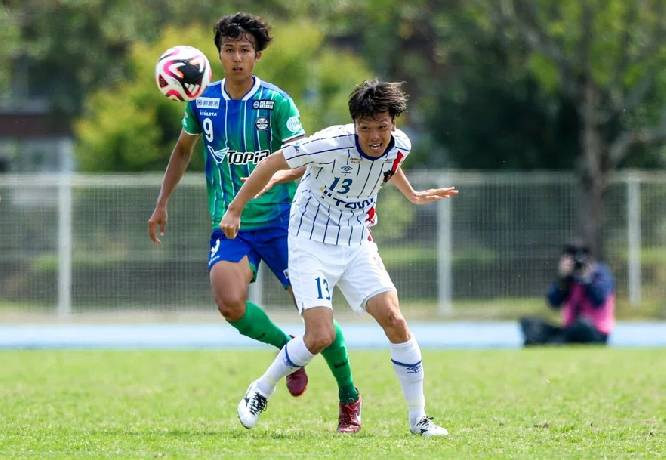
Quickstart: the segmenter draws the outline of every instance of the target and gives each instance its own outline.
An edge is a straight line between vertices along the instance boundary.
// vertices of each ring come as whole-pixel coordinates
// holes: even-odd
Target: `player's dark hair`
[[[398,116],[406,110],[408,97],[402,88],[402,82],[386,82],[375,79],[364,81],[354,88],[348,100],[348,105],[351,116],[354,120],[367,117],[373,117],[382,112],[388,112],[392,119]]]
[[[264,50],[268,45],[272,39],[270,32],[270,26],[262,18],[243,12],[239,12],[235,14],[223,16],[215,25],[213,29],[215,35],[214,39],[218,52],[221,51],[222,43],[224,38],[237,39],[241,38],[246,32],[254,37],[255,45],[255,51],[259,52]]]

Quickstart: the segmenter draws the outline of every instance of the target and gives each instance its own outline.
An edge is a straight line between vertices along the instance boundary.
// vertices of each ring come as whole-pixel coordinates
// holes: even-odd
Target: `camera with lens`
[[[573,272],[575,276],[581,275],[587,265],[589,261],[590,257],[589,249],[585,246],[580,244],[570,244],[565,247],[564,254],[570,255],[572,257],[574,264]]]

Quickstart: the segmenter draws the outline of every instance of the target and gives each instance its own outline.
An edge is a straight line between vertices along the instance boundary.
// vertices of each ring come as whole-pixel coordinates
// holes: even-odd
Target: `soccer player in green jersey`
[[[148,222],[149,237],[158,245],[167,223],[167,202],[188,165],[197,139],[202,139],[209,208],[212,230],[208,265],[213,296],[220,312],[228,322],[242,334],[281,349],[289,342],[290,336],[273,323],[261,308],[248,300],[248,285],[254,281],[259,264],[263,260],[291,294],[287,268],[288,256],[287,244],[290,207],[296,187],[294,180],[302,174],[302,170],[289,171],[268,191],[248,204],[242,216],[240,233],[236,239],[227,239],[218,226],[229,204],[259,161],[280,149],[282,145],[304,136],[298,110],[289,95],[274,85],[263,81],[253,74],[254,66],[271,39],[268,25],[260,18],[243,12],[222,17],[214,27],[216,45],[225,75],[223,80],[211,83],[200,97],[187,104],[179,138],[171,154],[154,211]],[[338,384],[340,404],[338,432],[357,432],[361,425],[361,398],[353,382],[348,355],[341,327],[335,323],[335,339],[322,353]],[[302,369],[287,378],[287,387],[292,395],[298,396],[306,390],[307,376]]]

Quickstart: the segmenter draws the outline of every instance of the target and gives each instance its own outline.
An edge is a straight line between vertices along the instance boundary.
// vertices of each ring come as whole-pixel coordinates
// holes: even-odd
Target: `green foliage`
[[[462,74],[458,89],[442,87],[438,90],[426,118],[426,129],[431,138],[432,145],[429,156],[414,156],[423,167],[453,167],[465,169],[505,170],[570,169],[574,167],[578,144],[577,138],[578,118],[574,108],[565,100],[556,101],[548,100],[532,78],[514,78],[510,72],[499,71],[489,66],[478,65]],[[484,74],[496,71],[496,78],[489,81]]]
[[[253,0],[252,5],[243,0],[228,0],[223,3],[210,0],[187,2],[180,0],[153,0],[142,2],[130,0],[4,0],[0,9],[0,56],[10,56],[14,58],[0,68],[0,82],[12,69],[28,80],[15,86],[28,89],[30,94],[46,98],[54,109],[67,118],[77,116],[88,93],[127,79],[128,52],[136,42],[155,42],[166,27],[184,28],[193,23],[207,24],[206,31],[210,30],[213,21],[222,15],[248,9],[267,17],[292,17],[302,11],[306,0],[292,0],[288,3],[277,0]]]
[[[529,70],[541,84],[544,90],[549,94],[557,95],[559,91],[560,81],[560,76],[556,67],[553,62],[547,59],[543,55],[537,54],[532,54],[527,61],[527,67]]]
[[[156,87],[153,74],[156,59],[165,49],[178,44],[187,44],[197,47],[206,53],[213,68],[213,81],[223,77],[216,50],[207,27],[193,25],[186,28],[167,28],[156,43],[137,42],[132,47],[127,77],[113,86],[104,88],[93,94],[87,102],[84,114],[76,125],[78,166],[81,171],[132,171],[163,170],[168,157],[180,131],[179,126],[185,104],[171,101],[163,97]],[[325,46],[323,34],[313,25],[306,23],[279,23],[274,25],[275,40],[260,59],[256,72],[259,77],[278,85],[290,94],[299,107],[305,127],[310,132],[334,123],[346,123],[349,119],[346,104],[347,96],[353,86],[371,74],[359,58],[348,52],[332,50]],[[192,169],[202,169],[202,155],[194,155]]]
[[[13,12],[6,8],[0,7],[0,61],[4,63],[9,62],[17,54],[19,47],[19,41],[20,33],[16,19]],[[0,97],[4,96],[9,88],[9,83],[12,77],[11,70],[11,66],[3,65],[0,68]]]
[[[21,49],[16,55],[15,67],[27,80],[26,85],[37,95],[47,97],[55,110],[70,117],[80,109],[82,97],[100,83],[121,79],[125,71],[125,50],[128,43],[143,26],[146,15],[131,14],[136,3],[129,0],[109,2],[102,0],[68,1],[38,0],[8,1],[7,8],[14,20],[13,25],[20,31]]]
[[[396,0],[364,1],[267,0],[183,3],[179,0],[153,0],[147,2],[88,0],[84,1],[8,0],[0,13],[0,57],[12,56],[11,65],[0,67],[0,89],[13,67],[27,68],[25,85],[36,95],[48,97],[54,108],[69,116],[78,115],[82,100],[95,90],[121,87],[132,79],[133,51],[140,43],[155,43],[168,25],[178,31],[187,29],[186,23],[200,23],[208,36],[212,22],[221,15],[244,9],[267,18],[274,24],[276,40],[258,66],[258,74],[288,91],[298,104],[308,131],[347,120],[345,98],[352,86],[367,76],[406,81],[411,106],[403,122],[413,135],[415,154],[407,166],[449,166],[480,169],[573,169],[580,147],[580,124],[575,104],[580,100],[565,93],[571,79],[564,78],[559,64],[551,54],[532,48],[512,21],[498,20],[498,11],[513,4],[520,15],[533,10],[535,28],[549,38],[571,68],[574,79],[591,78],[602,90],[604,102],[616,112],[602,114],[608,121],[603,135],[611,139],[622,129],[644,128],[658,123],[666,96],[666,46],[663,41],[665,17],[662,0],[502,0],[453,0],[443,3],[433,0],[400,1]],[[155,155],[148,143],[164,153],[177,133],[173,106],[157,105],[160,128],[141,142],[148,158]],[[657,148],[633,147],[620,166],[663,167],[666,158]],[[649,89],[639,104],[625,107],[621,100],[647,82]],[[140,107],[138,125],[153,117]],[[141,165],[125,165],[122,170],[133,170]],[[212,44],[204,41],[213,58]],[[130,120],[133,109],[127,109],[125,115]],[[155,168],[149,159],[143,166]]]
[[[389,244],[393,240],[403,237],[409,224],[414,224],[414,220],[416,212],[415,206],[408,202],[404,196],[394,187],[385,187],[380,194],[380,198],[377,205],[378,223],[375,232],[381,236],[382,240]]]
[[[666,454],[664,427],[666,367],[657,365],[663,357],[663,350],[560,347],[556,349],[423,351],[428,413],[450,430],[448,439],[423,439],[408,433],[405,403],[386,351],[350,351],[355,380],[364,398],[362,432],[346,437],[335,433],[338,409],[335,383],[322,359],[316,359],[308,366],[310,385],[303,397],[292,399],[284,389],[277,391],[256,428],[247,431],[238,424],[235,407],[250,381],[261,373],[274,356],[273,350],[245,351],[130,351],[64,350],[2,351],[2,371],[0,375],[0,453],[1,457],[72,458],[286,458],[296,453],[304,458],[596,458],[663,458]]]
[[[520,30],[530,27],[541,35],[537,43],[530,48],[528,68],[543,88],[553,93],[570,93],[572,87],[588,79],[602,91],[598,109],[607,118],[611,119],[605,135],[612,140],[624,129],[647,127],[659,121],[663,107],[666,103],[666,42],[662,39],[666,26],[666,13],[661,0],[640,1],[636,0],[592,0],[585,2],[574,0],[541,0],[527,3],[529,12],[525,13],[524,2],[512,1],[516,10],[515,15],[498,33],[508,39],[509,46],[518,47],[530,40],[520,37]],[[630,94],[643,85],[652,89],[636,100]],[[485,14],[493,15],[494,4],[480,2],[486,6]]]
[[[347,107],[347,98],[353,87],[361,81],[371,77],[372,73],[360,57],[348,51],[330,48],[326,43],[324,33],[311,22],[300,21],[289,23],[277,23],[273,25],[274,41],[257,65],[256,73],[263,79],[274,83],[289,93],[299,108],[306,132],[310,133],[334,124],[349,123],[350,119]]]
[[[567,88],[589,77],[602,89],[604,100],[611,103],[601,107],[601,117],[610,120],[603,133],[612,140],[625,128],[649,127],[657,122],[666,100],[666,69],[664,35],[666,17],[661,0],[593,0],[585,2],[574,0],[449,1],[446,8],[433,1],[404,2],[383,0],[380,8],[370,8],[375,2],[336,2],[328,13],[329,34],[344,43],[356,41],[376,71],[387,78],[406,80],[412,97],[409,123],[416,131],[414,156],[410,163],[428,167],[445,166],[480,169],[573,169],[580,154],[580,127],[576,104],[580,103],[580,97],[569,94]],[[664,166],[657,149],[634,148],[622,165]],[[622,98],[652,79],[653,87],[638,105],[623,107]],[[513,9],[523,20],[521,27],[501,15]],[[532,50],[531,42],[542,36],[547,38],[542,50]],[[554,59],[556,53],[570,68],[570,75],[561,74],[561,62]],[[530,27],[530,40],[524,37],[525,23]]]

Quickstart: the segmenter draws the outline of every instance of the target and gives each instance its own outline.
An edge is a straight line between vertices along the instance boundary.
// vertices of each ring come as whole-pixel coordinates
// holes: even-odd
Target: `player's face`
[[[388,146],[391,140],[392,132],[395,128],[395,124],[388,112],[383,112],[371,117],[364,117],[354,120],[356,133],[357,134],[360,146],[364,154],[371,157],[378,157],[382,155]]]
[[[260,58],[261,52],[255,52],[254,39],[250,34],[243,34],[237,39],[223,38],[220,54],[220,60],[223,66],[226,78],[235,81],[242,81],[251,78],[256,61]]]

